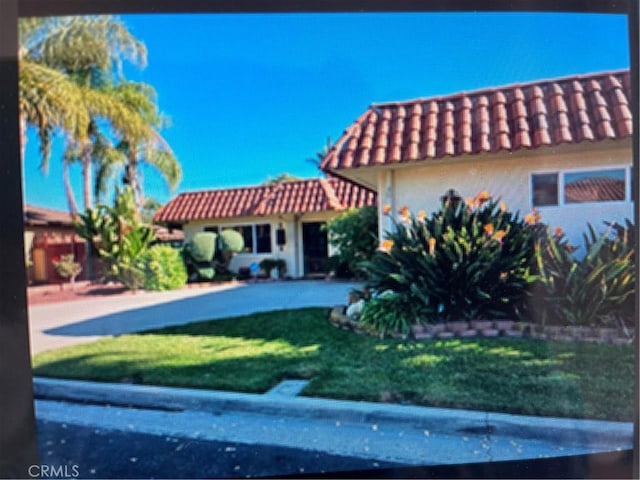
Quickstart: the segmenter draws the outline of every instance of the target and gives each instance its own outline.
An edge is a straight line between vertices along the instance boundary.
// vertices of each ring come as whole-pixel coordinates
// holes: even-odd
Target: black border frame
[[[0,157],[2,161],[0,171],[0,203],[3,207],[3,225],[0,231],[0,386],[0,478],[24,478],[29,465],[37,464],[37,445],[31,376],[26,296],[26,274],[23,262],[23,244],[22,183],[19,148],[18,103],[17,20],[19,16],[73,15],[104,13],[193,13],[294,12],[301,13],[324,12],[446,12],[479,12],[504,11],[527,12],[581,12],[626,14],[628,18],[633,103],[632,107],[634,135],[633,150],[634,179],[632,184],[635,224],[640,225],[639,205],[640,113],[640,7],[637,0],[511,0],[434,0],[421,2],[416,0],[314,0],[297,3],[290,0],[0,0]],[[531,478],[575,476],[579,472],[569,467],[576,457],[562,457],[547,462],[541,471],[533,462],[517,462],[511,466],[497,462],[494,469],[483,466],[457,466],[357,473],[348,471],[346,477],[442,478],[465,477],[469,478],[526,476]],[[640,361],[639,340],[636,334],[636,354],[634,451],[604,461],[602,455],[581,456],[588,467],[585,477],[601,478],[610,476],[640,478],[639,459],[640,440],[638,405],[639,394],[638,367]],[[636,314],[640,313],[640,295],[636,294]],[[640,278],[640,266],[636,264],[636,278]],[[345,478],[338,471],[332,478]]]

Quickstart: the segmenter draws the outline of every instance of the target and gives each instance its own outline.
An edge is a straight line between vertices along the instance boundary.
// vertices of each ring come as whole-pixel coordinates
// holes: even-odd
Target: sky
[[[164,204],[180,192],[253,185],[284,172],[307,179],[320,174],[310,161],[329,139],[335,141],[349,125],[373,103],[429,97],[535,80],[630,67],[625,15],[501,13],[388,13],[382,14],[222,14],[124,15],[120,17],[133,34],[148,46],[148,66],[142,70],[126,67],[126,78],[151,84],[156,89],[160,108],[172,121],[162,132],[182,165],[183,178],[173,193],[153,169],[143,169],[145,194]],[[24,166],[25,202],[66,211],[67,204],[62,181],[61,138],[56,138],[48,173],[41,172],[37,139],[31,134],[27,142]],[[79,168],[71,171],[77,202],[83,204]]]

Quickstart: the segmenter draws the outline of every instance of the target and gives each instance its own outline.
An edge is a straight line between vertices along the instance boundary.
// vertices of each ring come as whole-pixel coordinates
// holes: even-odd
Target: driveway
[[[167,326],[184,324],[196,321],[225,318],[265,311],[316,306],[330,306],[346,303],[349,291],[361,285],[356,283],[327,281],[297,281],[256,283],[233,283],[201,288],[186,288],[178,291],[164,292],[141,292],[135,295],[110,296],[103,298],[29,306],[29,322],[32,354],[71,345],[93,341],[106,336],[113,336]]]

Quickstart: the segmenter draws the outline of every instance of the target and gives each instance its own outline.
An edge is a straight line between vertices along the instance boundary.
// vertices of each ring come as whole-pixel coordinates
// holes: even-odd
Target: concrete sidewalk
[[[320,306],[328,307],[346,302],[349,291],[361,285],[354,283],[333,281],[315,280],[255,283],[230,283],[201,288],[189,288],[167,292],[140,292],[135,295],[110,296],[105,298],[46,304],[29,307],[29,318],[31,349],[32,354],[71,345],[93,341],[105,336],[112,336],[198,321],[231,317],[272,310]]]
[[[37,419],[107,429],[202,440],[223,441],[307,449],[331,454],[412,465],[429,465],[529,459],[625,450],[633,447],[633,423],[537,417],[484,412],[346,401],[278,395],[262,395],[133,385],[109,384],[36,378],[34,382]]]

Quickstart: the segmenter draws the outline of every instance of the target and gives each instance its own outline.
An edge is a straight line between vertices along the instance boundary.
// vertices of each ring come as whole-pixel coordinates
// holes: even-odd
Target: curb
[[[159,410],[178,411],[190,410],[215,412],[226,411],[242,412],[281,417],[293,417],[356,423],[388,423],[441,434],[473,436],[505,436],[530,439],[561,441],[570,444],[599,444],[606,445],[612,442],[633,442],[633,423],[527,416],[475,411],[411,406],[302,397],[289,397],[193,389],[64,380],[34,377],[34,396],[38,399],[121,406]]]

